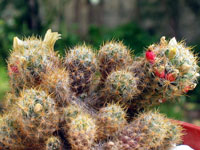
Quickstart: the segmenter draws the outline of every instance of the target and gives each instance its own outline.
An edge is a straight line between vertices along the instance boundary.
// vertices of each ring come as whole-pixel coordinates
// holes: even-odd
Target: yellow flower
[[[169,59],[173,59],[176,55],[177,49],[175,48],[171,48],[169,51]]]

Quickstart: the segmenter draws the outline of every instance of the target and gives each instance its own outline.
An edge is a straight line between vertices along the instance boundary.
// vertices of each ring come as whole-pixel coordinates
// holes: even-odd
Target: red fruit
[[[172,82],[176,80],[176,76],[175,78],[174,75],[171,73],[170,73],[166,75],[166,79]]]
[[[166,102],[166,101],[165,97],[164,99],[160,99],[159,102],[162,103]]]
[[[146,58],[149,62],[154,63],[155,61],[155,59],[156,55],[152,52],[154,51],[148,50],[147,49],[145,56],[146,54]]]
[[[183,90],[183,92],[187,93],[190,89],[191,91],[191,87],[190,86],[186,86]]]
[[[165,78],[165,71],[161,72],[161,73],[157,71],[159,70],[156,70],[155,73],[155,75],[159,77],[160,78]]]
[[[13,73],[19,73],[18,67],[14,65],[10,65],[10,68]]]

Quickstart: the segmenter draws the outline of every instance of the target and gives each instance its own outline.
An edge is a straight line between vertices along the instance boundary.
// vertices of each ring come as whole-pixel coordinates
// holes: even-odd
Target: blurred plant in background
[[[62,39],[57,42],[54,49],[58,50],[61,55],[64,55],[64,51],[74,46],[74,45],[86,42],[88,43],[97,50],[102,43],[109,40],[121,40],[133,51],[136,56],[142,54],[146,47],[155,42],[158,42],[162,33],[158,33],[160,30],[161,21],[165,13],[163,7],[159,7],[160,2],[156,0],[147,0],[137,1],[127,0],[130,5],[135,4],[137,14],[135,14],[137,19],[129,19],[129,21],[111,28],[104,25],[102,25],[101,17],[94,15],[95,10],[96,11],[104,14],[107,10],[101,11],[102,4],[109,3],[102,0],[83,0],[79,1],[75,0],[74,5],[76,11],[77,9],[77,14],[72,14],[76,20],[81,18],[83,16],[75,16],[83,12],[79,10],[80,5],[87,5],[86,9],[89,9],[89,16],[88,20],[97,19],[97,23],[91,23],[88,28],[86,35],[79,34],[77,31],[79,31],[78,26],[84,26],[84,22],[73,23],[69,22],[66,25],[66,5],[71,5],[72,0],[61,0],[57,1],[57,5],[55,7],[53,1],[49,0],[0,0],[0,74],[0,101],[2,101],[5,94],[9,89],[9,81],[7,73],[6,62],[7,57],[12,46],[12,41],[15,35],[21,38],[25,36],[38,35],[36,34],[44,35],[44,33],[48,28],[52,28],[62,34]],[[176,103],[166,103],[160,107],[161,111],[165,113],[170,117],[176,119],[183,120],[195,123],[200,124],[197,120],[200,114],[200,85],[199,83],[195,90],[188,92],[189,97],[182,97],[180,101]],[[184,1],[188,7],[196,16],[200,16],[200,4],[198,0],[192,0],[190,1]],[[179,1],[171,8],[173,0],[166,0],[164,4],[167,6],[166,10],[171,12],[168,17],[174,16],[172,14],[178,14],[174,17],[181,17],[178,13],[178,7],[174,8],[175,6],[179,6]],[[194,48],[198,54],[200,47],[200,40],[196,39],[195,41],[191,41],[190,44],[194,45]],[[178,33],[178,25],[172,21],[177,19],[172,17],[169,21]],[[152,24],[151,20],[156,20],[156,26],[152,26],[148,29],[144,28],[147,24]],[[119,10],[118,15],[123,17],[124,12]],[[179,38],[184,37],[180,34],[173,33]],[[141,14],[141,9],[145,8],[143,12]],[[72,30],[66,27],[71,26]],[[157,10],[151,8],[157,8],[161,8]],[[142,20],[148,20],[141,23]],[[148,13],[150,9],[152,13]]]

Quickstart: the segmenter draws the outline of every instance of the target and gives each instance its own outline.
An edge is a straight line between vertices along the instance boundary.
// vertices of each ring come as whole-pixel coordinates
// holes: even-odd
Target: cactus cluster
[[[167,100],[172,101],[182,95],[195,88],[199,74],[199,68],[197,64],[197,58],[190,49],[183,42],[177,43],[175,37],[168,41],[163,36],[159,44],[154,44],[149,46],[143,56],[133,58],[129,49],[121,42],[112,41],[105,43],[97,53],[90,47],[85,44],[77,46],[66,52],[66,56],[62,58],[54,50],[54,45],[61,35],[48,29],[43,41],[40,38],[32,37],[21,40],[15,36],[13,43],[13,50],[8,60],[8,68],[10,79],[11,90],[6,96],[5,108],[3,113],[0,117],[0,150],[64,150],[68,149],[77,150],[166,150],[175,144],[180,144],[182,140],[183,130],[181,126],[161,114],[157,111],[149,110],[152,106],[160,104]]]

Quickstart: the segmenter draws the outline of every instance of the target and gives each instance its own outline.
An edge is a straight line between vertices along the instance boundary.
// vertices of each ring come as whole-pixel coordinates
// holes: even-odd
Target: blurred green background
[[[134,50],[135,55],[140,55],[146,47],[154,42],[158,42],[160,37],[164,35],[168,38],[175,37],[179,40],[184,40],[188,43],[186,44],[194,47],[195,52],[199,55],[200,43],[200,32],[199,28],[200,24],[200,0],[194,0],[125,0],[57,0],[0,0],[0,103],[4,100],[5,93],[9,90],[9,79],[7,73],[6,60],[12,47],[12,41],[14,36],[18,36],[20,38],[33,35],[41,35],[43,36],[47,29],[50,28],[62,34],[62,39],[56,43],[56,48],[63,56],[66,49],[85,42],[98,50],[100,45],[107,40],[121,40],[132,50]],[[200,125],[200,84],[194,91],[190,91],[187,96],[183,96],[180,100],[175,103],[165,103],[159,107],[160,111],[166,113],[169,117],[189,122]]]

